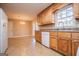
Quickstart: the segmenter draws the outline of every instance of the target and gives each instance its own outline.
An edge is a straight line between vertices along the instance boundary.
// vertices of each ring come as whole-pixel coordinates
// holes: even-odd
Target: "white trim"
[[[32,35],[25,35],[23,36],[18,36],[8,37],[11,38],[15,38],[24,37],[31,36],[32,38]]]

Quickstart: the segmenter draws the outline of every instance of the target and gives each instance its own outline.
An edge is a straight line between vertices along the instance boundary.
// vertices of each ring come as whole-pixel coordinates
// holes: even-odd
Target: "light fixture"
[[[25,22],[23,21],[21,21],[20,24],[25,24]]]

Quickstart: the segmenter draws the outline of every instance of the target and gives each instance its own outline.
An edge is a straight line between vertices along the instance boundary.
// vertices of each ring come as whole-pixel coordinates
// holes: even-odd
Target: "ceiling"
[[[15,19],[28,20],[32,20],[36,18],[37,14],[50,5],[52,4],[50,3],[2,3],[4,4],[0,4],[0,7],[3,8],[3,9],[6,13],[8,15],[9,19]]]

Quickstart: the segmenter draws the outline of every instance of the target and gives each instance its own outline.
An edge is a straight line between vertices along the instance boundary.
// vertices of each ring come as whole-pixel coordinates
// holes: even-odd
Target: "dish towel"
[[[78,46],[77,52],[77,56],[79,56],[79,48]]]

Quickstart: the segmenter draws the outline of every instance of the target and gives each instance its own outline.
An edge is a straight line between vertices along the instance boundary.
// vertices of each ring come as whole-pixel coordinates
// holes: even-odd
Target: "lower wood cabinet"
[[[63,54],[66,55],[71,55],[71,40],[69,39],[70,40],[66,39],[58,38],[58,51]]]
[[[41,40],[41,32],[40,31],[36,31],[35,33],[35,37],[36,41],[38,41],[39,43],[43,42]]]
[[[55,50],[57,50],[57,32],[50,32],[50,48],[51,48]]]
[[[76,56],[77,55],[77,51],[79,46],[79,33],[75,32],[77,33],[72,33],[72,56]]]
[[[76,56],[77,55],[77,51],[79,46],[79,40],[72,40],[72,56]]]
[[[77,55],[77,51],[79,46],[79,33],[63,32],[50,32],[50,36],[49,34],[50,38],[49,37],[50,41],[49,39],[50,48],[51,48],[63,54],[64,55],[69,56],[73,55],[71,56],[76,56]],[[40,42],[41,44],[42,42],[42,37],[41,33],[43,32],[39,31],[36,31],[35,34],[36,41]],[[43,34],[46,36],[48,35]]]
[[[58,32],[58,51],[63,54],[66,55],[71,55],[71,33],[69,32]]]
[[[57,39],[51,37],[50,40],[50,48],[57,50]]]

